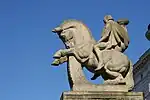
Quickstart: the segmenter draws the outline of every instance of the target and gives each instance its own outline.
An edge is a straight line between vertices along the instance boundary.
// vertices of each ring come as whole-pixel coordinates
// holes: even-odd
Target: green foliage
[[[145,35],[148,40],[150,41],[150,30],[148,30]]]

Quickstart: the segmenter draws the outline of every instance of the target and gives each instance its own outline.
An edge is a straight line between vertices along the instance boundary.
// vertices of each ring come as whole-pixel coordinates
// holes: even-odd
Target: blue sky
[[[107,14],[111,14],[114,18],[116,20],[120,18],[127,18],[131,21],[128,26],[128,31],[130,38],[130,42],[129,47],[125,52],[131,60],[135,63],[138,59],[150,46],[150,42],[146,40],[145,35],[146,29],[147,31],[147,26],[150,22],[149,17],[150,19],[149,7],[150,1],[146,0],[142,1],[143,0],[72,0],[74,1],[68,0],[0,0],[0,64],[0,100],[59,100],[60,96],[63,91],[68,91],[69,89],[66,70],[66,64],[62,64],[61,66],[57,67],[52,67],[51,63],[53,59],[52,56],[56,51],[64,47],[63,43],[59,39],[56,34],[52,33],[51,30],[58,25],[64,20],[69,19],[75,19],[83,21],[90,29],[92,32],[93,37],[97,40],[99,40],[101,31],[103,27],[103,17]],[[85,71],[87,78],[91,77],[91,74]],[[95,83],[102,82],[101,78]]]

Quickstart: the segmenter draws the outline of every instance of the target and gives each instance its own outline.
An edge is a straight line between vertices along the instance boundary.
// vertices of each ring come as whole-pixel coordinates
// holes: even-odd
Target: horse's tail
[[[128,88],[128,91],[131,91],[132,90],[134,86],[133,73],[133,66],[131,61],[130,60],[130,65],[129,70],[125,78],[126,84]]]

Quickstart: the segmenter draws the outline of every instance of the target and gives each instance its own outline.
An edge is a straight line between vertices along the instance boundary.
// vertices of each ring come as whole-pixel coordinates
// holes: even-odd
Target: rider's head
[[[110,20],[114,20],[111,15],[107,15],[103,18],[105,19],[103,20],[105,24]]]

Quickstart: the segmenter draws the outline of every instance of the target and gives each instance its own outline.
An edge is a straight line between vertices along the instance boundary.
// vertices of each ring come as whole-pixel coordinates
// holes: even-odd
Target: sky
[[[150,22],[149,17],[150,19],[149,7],[150,1],[148,0],[89,0],[25,0],[0,0],[0,100],[59,100],[62,92],[70,90],[67,77],[67,68],[66,63],[56,67],[51,66],[51,62],[53,61],[53,54],[58,50],[65,47],[56,34],[51,32],[52,29],[59,25],[63,21],[68,19],[72,19],[81,20],[91,31],[94,38],[98,41],[100,38],[100,34],[104,25],[103,22],[103,17],[108,14],[111,14],[115,20],[122,18],[127,18],[130,22],[128,26],[128,32],[130,39],[130,43],[128,49],[124,52],[134,64],[138,60],[141,55],[150,47],[150,42],[145,37],[145,33],[147,30],[147,26]],[[88,80],[93,75],[85,70],[83,70]],[[90,82],[97,83],[101,83],[103,82],[100,77],[98,80]]]

